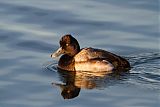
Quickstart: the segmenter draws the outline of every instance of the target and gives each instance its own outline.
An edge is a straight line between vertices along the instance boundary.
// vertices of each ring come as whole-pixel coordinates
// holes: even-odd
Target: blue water
[[[5,107],[85,107],[156,107],[160,106],[160,50],[159,23],[158,19],[159,13],[159,5],[158,0],[78,0],[18,0],[0,0],[0,95],[0,106]],[[88,73],[78,73],[74,75],[63,72],[59,72],[56,68],[58,59],[51,59],[50,54],[58,48],[59,44],[58,42],[62,35],[67,33],[72,34],[79,42],[82,47],[92,47],[104,49],[125,57],[128,59],[132,66],[132,68],[128,73],[121,75],[104,75],[99,74],[99,76]],[[77,93],[73,99],[64,99],[61,93],[61,88],[73,86],[74,83]],[[68,85],[68,81],[73,83]]]

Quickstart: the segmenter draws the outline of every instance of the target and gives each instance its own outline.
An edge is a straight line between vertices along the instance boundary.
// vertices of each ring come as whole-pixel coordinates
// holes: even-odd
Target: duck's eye
[[[69,46],[69,44],[66,44],[66,46]]]

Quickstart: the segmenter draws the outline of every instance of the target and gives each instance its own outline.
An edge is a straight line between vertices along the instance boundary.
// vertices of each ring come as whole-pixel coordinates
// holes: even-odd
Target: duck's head
[[[59,49],[55,52],[52,54],[51,55],[52,59],[53,57],[57,57],[61,55],[62,54],[67,54],[67,55],[72,57],[76,55],[80,50],[80,47],[78,41],[73,37],[69,34],[68,34],[66,35],[65,35],[61,38],[59,43],[60,45]]]

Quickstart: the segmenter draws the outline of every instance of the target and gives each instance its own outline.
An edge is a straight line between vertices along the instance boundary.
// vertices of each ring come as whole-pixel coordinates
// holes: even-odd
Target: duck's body
[[[53,54],[51,55],[54,57],[58,56],[61,54],[65,54],[63,55],[62,55],[58,63],[58,67],[61,69],[69,71],[93,71],[97,72],[102,71],[106,71],[110,72],[114,69],[115,70],[124,70],[130,68],[130,66],[129,62],[125,59],[119,56],[104,50],[100,49],[89,48],[85,48],[80,50],[80,48],[77,40],[70,35],[67,35],[63,36],[60,42],[61,48],[60,48]]]

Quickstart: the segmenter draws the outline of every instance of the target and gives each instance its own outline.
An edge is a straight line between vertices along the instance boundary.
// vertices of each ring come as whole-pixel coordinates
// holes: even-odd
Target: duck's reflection
[[[61,95],[62,95],[64,99],[71,99],[77,97],[79,95],[81,88],[90,89],[98,88],[102,88],[106,87],[106,84],[107,86],[109,82],[112,82],[114,85],[114,80],[116,80],[120,78],[120,75],[118,74],[106,74],[106,72],[80,72],[66,71],[59,69],[58,70],[59,76],[61,80],[63,83],[59,84],[61,83],[54,83],[53,81],[52,85],[54,86],[58,86],[61,90]]]
[[[81,88],[75,85],[75,81],[76,73],[75,72],[65,71],[58,69],[59,76],[61,80],[63,83],[64,84],[52,83],[52,85],[57,86],[61,89],[61,95],[62,95],[64,99],[70,99],[78,96]]]

